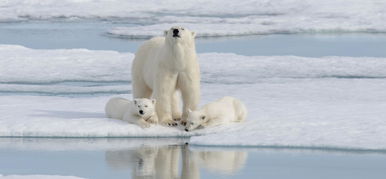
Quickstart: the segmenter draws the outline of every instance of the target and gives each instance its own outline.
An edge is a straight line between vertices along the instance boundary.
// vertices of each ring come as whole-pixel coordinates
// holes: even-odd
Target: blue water
[[[234,53],[244,55],[290,55],[314,57],[329,56],[359,56],[386,57],[386,34],[368,33],[360,34],[291,34],[251,36],[221,38],[197,39],[197,50],[199,53],[210,52]],[[43,49],[72,48],[85,48],[95,50],[114,50],[122,52],[135,52],[142,40],[119,39],[115,37],[109,36],[106,32],[114,27],[121,26],[129,26],[129,24],[114,23],[106,21],[59,22],[57,21],[50,22],[44,21],[32,21],[34,22],[12,23],[0,23],[0,44],[17,44],[32,48]]]
[[[302,179],[317,178],[323,179],[328,178],[333,179],[352,178],[383,178],[386,174],[386,155],[382,153],[358,153],[354,151],[314,150],[267,149],[223,148],[212,148],[184,145],[182,141],[167,139],[157,139],[157,145],[152,145],[151,141],[144,144],[137,139],[29,139],[4,139],[0,140],[0,174],[20,174],[27,175],[36,174],[59,175],[71,175],[94,179],[117,178],[131,178],[138,177],[159,178],[171,178],[173,174],[178,177],[183,176],[190,178],[234,178],[247,179],[262,178],[269,179],[292,178]],[[146,172],[149,166],[154,172]],[[119,145],[119,143],[130,143],[130,145]],[[173,161],[178,165],[171,165]],[[15,145],[5,145],[11,143]]]

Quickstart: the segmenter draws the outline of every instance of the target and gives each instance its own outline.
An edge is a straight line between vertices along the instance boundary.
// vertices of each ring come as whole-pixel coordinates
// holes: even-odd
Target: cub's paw
[[[153,117],[150,118],[145,120],[147,122],[153,124],[157,124],[158,123],[158,119],[157,119]]]
[[[173,126],[177,126],[177,123],[175,121],[171,120],[165,120],[161,122],[162,125],[172,127]]]
[[[149,123],[145,122],[139,122],[138,125],[142,128],[149,128],[151,125]]]

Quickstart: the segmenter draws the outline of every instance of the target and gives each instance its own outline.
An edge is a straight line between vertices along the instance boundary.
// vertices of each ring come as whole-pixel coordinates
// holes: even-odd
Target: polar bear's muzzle
[[[180,38],[179,31],[178,29],[173,29],[173,37]]]

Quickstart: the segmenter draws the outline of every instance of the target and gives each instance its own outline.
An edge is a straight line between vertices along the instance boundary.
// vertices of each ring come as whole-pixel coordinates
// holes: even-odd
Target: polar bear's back
[[[139,60],[145,60],[149,59],[146,57],[149,55],[156,54],[159,49],[163,46],[165,42],[165,38],[163,37],[155,37],[151,39],[146,41],[142,44],[138,50],[135,55],[137,57],[144,58]]]
[[[147,61],[152,61],[158,58],[156,58],[156,57],[159,51],[163,46],[165,43],[165,38],[163,37],[155,37],[151,39],[144,42],[139,48],[135,55],[135,58],[132,65],[137,67],[135,68],[142,67],[148,63],[154,64],[150,62]]]
[[[124,98],[118,97],[113,97],[115,98],[111,98],[107,103],[105,107],[105,112],[107,117],[117,119],[123,119],[124,114],[130,110],[131,105],[131,101],[128,100]]]
[[[237,122],[239,122],[244,121],[247,115],[247,110],[245,105],[238,99],[234,98],[233,105],[234,105],[235,111],[237,118]]]
[[[156,37],[144,42],[140,47],[136,53],[133,61],[132,68],[132,79],[134,82],[138,82],[142,81],[145,82],[148,87],[152,88],[153,81],[154,79],[153,78],[155,74],[158,62],[155,60],[159,60],[158,59],[157,57],[160,50],[163,46],[165,43],[165,38],[163,37]]]
[[[224,97],[207,106],[210,111],[212,112],[216,111],[217,114],[212,114],[216,116],[221,116],[226,118],[229,119],[234,122],[240,122],[246,119],[247,111],[245,105],[238,99],[233,97],[227,96]]]

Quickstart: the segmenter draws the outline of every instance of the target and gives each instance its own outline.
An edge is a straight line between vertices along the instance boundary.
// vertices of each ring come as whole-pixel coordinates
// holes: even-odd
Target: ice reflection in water
[[[174,178],[189,179],[200,179],[200,169],[202,168],[213,172],[225,174],[232,174],[240,170],[246,161],[248,153],[240,151],[206,151],[192,150],[189,145],[180,145],[154,146],[145,146],[145,145],[135,149],[125,150],[112,150],[106,151],[106,161],[109,166],[115,169],[126,169],[130,168],[132,176],[132,178],[151,178],[170,179]],[[182,166],[180,173],[179,171],[180,161]]]

